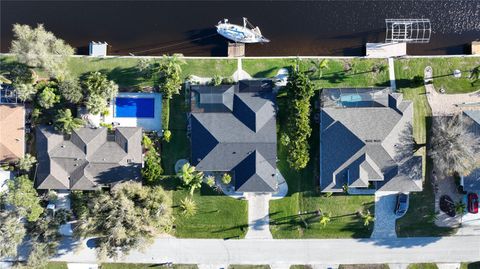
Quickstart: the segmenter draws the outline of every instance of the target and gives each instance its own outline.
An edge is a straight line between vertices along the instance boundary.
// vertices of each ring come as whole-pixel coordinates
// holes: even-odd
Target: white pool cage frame
[[[429,43],[431,35],[431,24],[429,19],[385,19],[386,27],[386,36],[385,43],[394,43],[398,42],[415,43]]]

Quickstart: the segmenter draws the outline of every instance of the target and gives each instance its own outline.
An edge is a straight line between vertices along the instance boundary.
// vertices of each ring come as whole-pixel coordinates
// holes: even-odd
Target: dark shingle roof
[[[192,88],[192,98],[199,94],[206,92],[214,94],[215,89],[223,93],[232,90],[232,107],[224,103],[226,99],[217,98],[216,101],[221,103],[209,103],[207,107],[201,101],[197,105],[203,109],[193,111],[190,119],[192,150],[192,163],[201,171],[213,171],[232,172],[235,186],[238,191],[251,192],[272,192],[276,190],[275,172],[276,168],[276,126],[274,96],[270,83],[260,82],[244,82],[230,87],[220,86],[216,88],[212,86],[196,86]],[[229,107],[226,111],[218,110],[218,106]]]
[[[463,178],[463,189],[466,191],[471,191],[473,192],[480,191],[480,167],[471,172],[471,173]],[[467,122],[470,124],[469,129],[475,136],[480,137],[480,110],[468,110],[463,112],[463,117],[470,119]]]
[[[397,153],[396,147],[402,132],[412,120],[413,114],[413,106],[411,102],[404,101],[400,93],[392,93],[387,90],[380,90],[366,89],[364,93],[359,89],[328,89],[321,96],[327,100],[322,100],[323,105],[320,116],[320,187],[322,191],[342,191],[342,187],[345,183],[351,187],[364,188],[370,186],[369,182],[374,183],[378,190],[389,191],[421,191],[421,175],[411,173],[405,177],[406,169],[399,169],[403,164],[395,161]],[[414,157],[408,161],[418,162],[421,166],[421,159]],[[348,100],[348,106],[344,106],[340,99]]]
[[[142,160],[142,148],[140,143],[142,135],[141,128],[131,127],[118,127],[112,140],[108,139],[107,128],[81,128],[73,132],[70,139],[66,140],[50,126],[41,126],[36,130],[37,140],[37,157],[39,162],[36,180],[36,186],[40,189],[60,189],[91,190],[99,188],[100,186],[128,180],[139,180]]]

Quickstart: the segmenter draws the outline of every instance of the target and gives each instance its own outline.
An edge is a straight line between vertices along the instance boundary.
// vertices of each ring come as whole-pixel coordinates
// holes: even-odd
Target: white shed
[[[107,55],[107,48],[108,44],[105,42],[99,42],[91,41],[89,45],[89,55],[92,56],[99,57],[103,57]]]

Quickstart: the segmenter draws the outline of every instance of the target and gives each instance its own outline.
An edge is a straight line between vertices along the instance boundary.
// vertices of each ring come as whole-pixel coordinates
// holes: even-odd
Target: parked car
[[[408,208],[408,198],[409,198],[408,194],[403,193],[399,193],[397,197],[397,201],[396,206],[394,212],[397,218],[398,217],[402,217],[406,212]]]
[[[478,203],[479,203],[478,199],[478,195],[475,193],[469,193],[468,196],[468,212],[471,213],[475,214],[478,213]]]

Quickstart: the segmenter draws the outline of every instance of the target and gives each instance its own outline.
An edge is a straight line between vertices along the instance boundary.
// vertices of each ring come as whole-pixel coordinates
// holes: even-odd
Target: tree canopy
[[[170,99],[176,94],[178,94],[181,88],[182,82],[181,73],[182,75],[182,70],[181,66],[186,62],[179,57],[182,55],[177,54],[173,54],[171,57],[164,55],[161,64],[160,62],[159,73],[160,79],[159,84],[160,90],[164,95],[165,98]]]
[[[195,166],[191,166],[189,163],[185,163],[180,170],[177,175],[182,181],[185,187],[189,188],[190,195],[193,195],[194,191],[199,188],[200,188],[203,181],[203,176],[204,176],[203,172],[199,171],[196,170]]]
[[[65,70],[64,65],[66,56],[74,55],[74,49],[63,41],[63,40],[56,37],[52,32],[46,31],[42,24],[37,25],[37,27],[33,28],[28,25],[15,24],[13,27],[13,40],[11,46],[10,52],[16,56],[18,62],[23,63],[31,67],[38,67],[43,68],[53,76],[57,77],[59,75]]]
[[[26,232],[25,228],[20,216],[15,211],[7,210],[2,210],[0,213],[0,223],[3,225],[0,225],[0,257],[13,257],[17,255],[17,249],[23,240]]]
[[[82,101],[83,97],[83,91],[79,82],[78,79],[74,78],[67,78],[65,79],[60,81],[58,85],[59,90],[63,98],[68,101],[74,104],[80,103]]]
[[[38,98],[38,104],[42,107],[46,109],[52,108],[55,104],[60,102],[60,98],[61,97],[56,94],[56,89],[54,88],[49,87],[45,87],[39,95]]]
[[[17,164],[18,169],[25,171],[30,171],[33,166],[37,161],[36,158],[29,153],[26,153],[24,157],[19,159],[18,163]]]
[[[474,135],[469,129],[471,122],[465,117],[455,116],[453,117],[436,117],[433,123],[432,136],[430,143],[431,148],[429,153],[438,169],[448,174],[451,174],[457,172],[462,175],[467,175],[478,166],[478,161],[480,158],[480,137]]]
[[[87,76],[83,82],[83,86],[87,91],[88,97],[86,101],[86,106],[90,113],[95,114],[103,113],[107,109],[109,101],[117,95],[118,91],[118,85],[114,82],[108,79],[106,75],[99,72],[90,72]]]
[[[288,142],[288,151],[289,153],[287,158],[289,165],[293,168],[298,170],[306,167],[309,161],[309,145],[308,140],[311,135],[312,130],[310,124],[310,100],[314,94],[314,88],[313,84],[305,73],[300,71],[296,68],[289,77],[286,87],[287,96],[291,103],[288,110],[287,125],[286,132],[287,136],[282,139]]]
[[[79,220],[79,224],[75,232],[78,236],[87,237],[85,236],[99,235],[98,242],[98,254],[101,259],[108,257],[113,258],[117,258],[120,252],[126,254],[131,250],[144,246],[152,240],[157,233],[167,232],[171,229],[173,221],[171,209],[172,203],[171,198],[160,186],[152,187],[142,186],[140,183],[130,182],[118,184],[110,193],[103,192],[99,192],[94,195],[87,202],[87,212],[85,217]]]
[[[22,101],[27,101],[32,100],[32,99],[35,95],[37,92],[37,91],[36,87],[32,84],[17,84],[16,83],[15,88],[17,95],[17,97]]]
[[[70,109],[60,109],[62,110],[58,110],[55,120],[54,124],[54,128],[59,131],[66,134],[71,134],[72,132],[73,131],[82,127],[85,125],[85,121],[79,118],[74,118]]]
[[[21,216],[26,216],[27,220],[32,222],[37,220],[43,212],[43,208],[40,203],[40,199],[34,187],[33,181],[29,179],[27,175],[23,175],[7,181],[8,191],[5,196],[5,201],[16,208]]]

